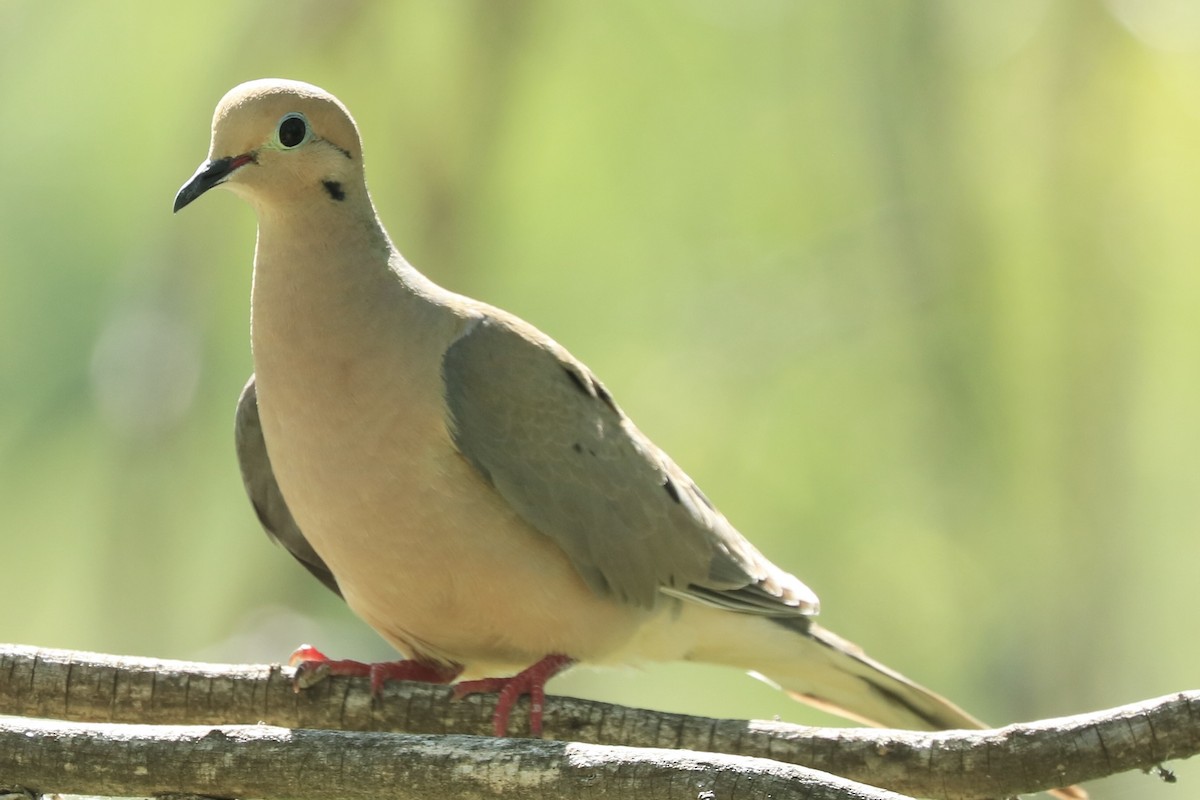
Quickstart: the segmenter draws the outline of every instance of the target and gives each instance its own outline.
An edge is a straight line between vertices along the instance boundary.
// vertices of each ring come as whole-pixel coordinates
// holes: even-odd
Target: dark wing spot
[[[669,476],[664,479],[663,488],[676,504],[681,504],[681,499],[677,488]]]
[[[577,453],[582,453],[583,451],[582,445],[578,441],[572,445],[572,449]]]
[[[586,395],[592,396],[592,393],[581,376],[567,366],[563,365],[563,370],[579,390]]]
[[[593,384],[595,388],[598,397],[613,411],[619,413],[618,409],[611,395],[605,387],[597,380],[593,380]]]
[[[578,389],[587,396],[598,398],[615,413],[620,413],[611,395],[605,387],[585,370],[581,373],[577,372],[566,364],[562,364],[562,368]]]
[[[340,182],[329,180],[323,180],[322,184],[332,199],[336,201],[341,201],[345,199],[345,193]]]

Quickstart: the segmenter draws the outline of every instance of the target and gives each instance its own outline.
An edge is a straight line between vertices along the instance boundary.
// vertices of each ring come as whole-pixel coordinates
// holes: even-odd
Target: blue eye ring
[[[311,127],[304,115],[298,112],[292,112],[283,116],[278,123],[275,134],[275,139],[282,149],[295,149],[312,138]]]

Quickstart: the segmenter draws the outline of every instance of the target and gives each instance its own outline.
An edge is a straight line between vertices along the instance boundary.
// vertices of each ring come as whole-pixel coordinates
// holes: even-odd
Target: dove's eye
[[[309,126],[304,116],[299,113],[289,113],[282,118],[278,124],[276,133],[279,144],[286,149],[291,149],[296,147],[308,140],[310,132]]]

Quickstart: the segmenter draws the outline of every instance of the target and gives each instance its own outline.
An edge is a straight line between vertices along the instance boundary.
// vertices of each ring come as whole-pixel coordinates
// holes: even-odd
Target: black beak
[[[173,211],[177,212],[207,191],[225,181],[236,169],[255,160],[251,153],[235,157],[231,156],[203,162],[194,174],[181,188],[177,194],[174,202]]]

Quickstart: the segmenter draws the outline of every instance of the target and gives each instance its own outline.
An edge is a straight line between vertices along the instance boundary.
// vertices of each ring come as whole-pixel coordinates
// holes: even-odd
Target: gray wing
[[[449,426],[458,450],[525,520],[560,546],[592,590],[638,606],[653,607],[664,593],[744,612],[785,616],[816,613],[818,599],[799,580],[769,563],[712,505],[692,480],[634,426],[591,372],[556,343],[516,319],[494,309],[473,321],[445,353],[442,367]]]
[[[274,476],[262,431],[257,404],[255,378],[252,374],[238,401],[235,423],[235,444],[244,486],[260,522],[270,538],[281,545],[313,575],[332,591],[341,596],[340,589],[331,571],[307,541],[293,518]]]

